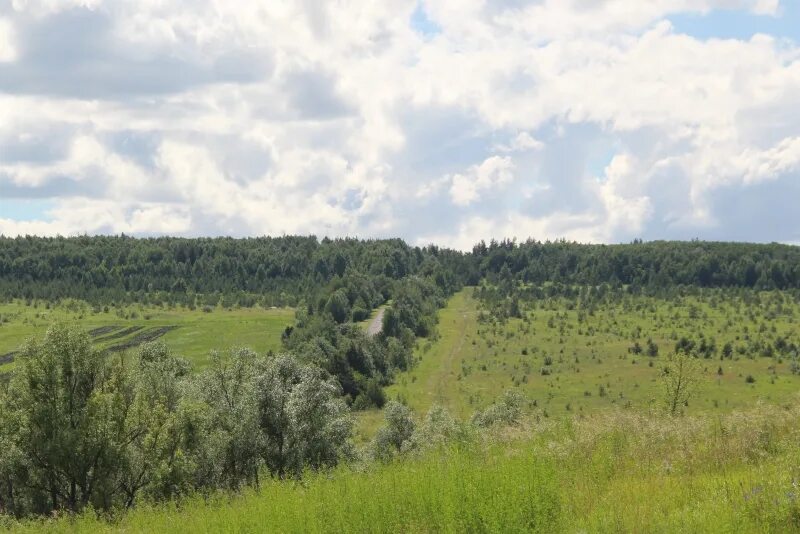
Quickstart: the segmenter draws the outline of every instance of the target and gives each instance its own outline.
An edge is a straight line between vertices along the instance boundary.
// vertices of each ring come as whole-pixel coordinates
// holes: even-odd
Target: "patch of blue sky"
[[[699,39],[729,39],[748,40],[756,34],[767,34],[779,39],[789,39],[800,44],[800,0],[782,0],[777,16],[767,15],[758,15],[742,10],[713,10],[706,14],[681,14],[668,17],[676,32],[686,34]]]
[[[0,198],[0,219],[9,219],[17,221],[28,221],[32,220],[47,221],[51,220],[49,213],[54,207],[54,201],[47,199],[30,199],[10,198],[4,199]]]
[[[600,181],[605,181],[606,177],[605,175],[606,169],[613,159],[618,154],[612,143],[608,142],[600,142],[595,144],[589,151],[587,155],[586,168],[589,174]]]
[[[410,22],[411,27],[417,32],[427,38],[431,38],[441,33],[442,29],[436,22],[430,19],[422,3],[417,3],[415,10],[411,15]]]

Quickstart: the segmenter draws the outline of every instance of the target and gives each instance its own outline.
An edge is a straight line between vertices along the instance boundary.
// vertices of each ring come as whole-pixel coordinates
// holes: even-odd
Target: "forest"
[[[333,282],[354,275],[369,276],[383,289],[392,281],[413,275],[429,276],[447,292],[463,284],[475,285],[479,280],[507,268],[514,277],[532,284],[551,282],[582,285],[625,285],[659,287],[694,285],[702,287],[746,287],[764,289],[800,288],[800,249],[790,245],[699,242],[636,242],[620,245],[590,245],[561,241],[551,242],[503,240],[477,244],[469,254],[434,246],[412,247],[400,240],[321,239],[297,236],[238,239],[228,238],[165,238],[140,239],[124,236],[87,236],[71,238],[0,237],[0,297],[51,300],[72,297],[94,302],[126,302],[149,299],[173,300],[184,303],[213,302],[225,299],[241,304],[293,304]]]
[[[453,283],[450,276],[461,276],[462,254],[433,247],[411,247],[400,240],[317,239],[313,237],[294,236],[239,239],[225,238],[167,238],[137,239],[122,235],[67,238],[42,238],[38,237],[0,238],[0,296],[16,298],[58,299],[71,297],[99,303],[126,302],[150,299],[161,299],[187,303],[216,303],[222,298],[246,306],[258,303],[270,305],[297,304],[299,300],[348,275],[369,276],[382,290],[392,281],[416,274],[436,277],[440,287]],[[359,302],[364,307],[370,302]]]
[[[468,253],[433,246],[415,247],[398,240],[321,239],[311,237],[183,239],[82,236],[73,238],[0,238],[0,523],[21,529],[149,530],[146,525],[175,502],[196,514],[226,514],[215,498],[237,499],[229,506],[258,507],[262,495],[271,495],[291,510],[298,492],[326,492],[354,525],[372,513],[376,530],[463,529],[492,531],[491,522],[513,521],[523,530],[648,530],[717,530],[693,517],[679,488],[671,489],[668,513],[653,508],[642,516],[617,507],[613,518],[586,503],[615,497],[629,483],[645,493],[674,476],[691,486],[700,476],[715,488],[751,480],[717,502],[698,500],[698,506],[722,506],[715,513],[746,531],[799,529],[800,505],[783,497],[784,477],[770,487],[766,473],[796,459],[796,397],[800,380],[798,318],[800,314],[800,247],[776,244],[638,241],[619,245],[504,240],[479,243]],[[355,508],[340,485],[381,484],[386,476],[411,481],[416,468],[432,470],[426,488],[409,488],[410,495],[445,495],[454,514],[413,522],[423,502],[396,495],[402,513]],[[527,509],[475,506],[475,516],[459,517],[458,502],[466,498],[452,469],[475,485],[476,495],[491,495],[494,487],[525,487],[512,501]],[[746,514],[735,504],[755,488],[774,501]],[[268,518],[284,531],[304,531],[309,525],[270,509]],[[602,475],[582,471],[580,457],[594,457]],[[703,449],[717,424],[725,426],[725,435]],[[623,433],[634,418],[644,434]],[[675,456],[687,442],[693,448],[689,459]],[[483,462],[491,462],[484,478],[472,478]],[[742,446],[751,432],[760,433],[755,445]],[[63,520],[40,522],[36,517],[63,516]],[[334,531],[324,521],[311,530]],[[377,320],[377,334],[366,327]]]

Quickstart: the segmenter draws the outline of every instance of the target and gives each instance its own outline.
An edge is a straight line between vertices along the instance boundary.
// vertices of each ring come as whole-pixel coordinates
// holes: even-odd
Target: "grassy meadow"
[[[132,305],[121,307],[94,307],[81,301],[68,301],[49,306],[43,303],[26,304],[21,301],[0,304],[0,356],[13,352],[29,337],[42,335],[49,325],[55,321],[74,323],[91,333],[96,347],[103,349],[127,345],[132,346],[154,335],[173,349],[175,353],[189,359],[197,370],[204,368],[209,362],[209,354],[212,349],[222,350],[235,346],[246,346],[260,352],[280,349],[283,329],[294,322],[294,310],[287,308],[238,308],[226,309],[221,307],[192,310],[178,307],[170,308],[140,305]],[[0,365],[0,372],[12,371],[15,365],[14,361]]]
[[[707,297],[687,297],[673,301],[636,296],[597,310],[578,319],[580,311],[566,307],[558,300],[540,303],[536,309],[526,312],[530,320],[511,319],[505,324],[480,322],[477,304],[467,289],[456,295],[441,315],[441,340],[421,347],[419,365],[389,389],[389,394],[404,398],[417,410],[425,410],[433,401],[444,405],[463,417],[497,398],[506,389],[517,388],[546,413],[552,415],[598,410],[615,406],[642,409],[656,408],[662,396],[659,364],[682,336],[696,340],[701,333],[717,345],[715,356],[701,359],[702,374],[695,398],[688,406],[687,412],[740,409],[759,401],[782,403],[791,400],[800,389],[800,377],[791,372],[791,360],[745,352],[750,345],[766,346],[779,337],[789,337],[795,332],[800,314],[796,303],[782,304],[780,313],[770,303],[771,294],[761,295],[761,300],[746,312],[729,301]],[[637,341],[644,351],[648,337],[660,348],[657,357],[628,351]],[[721,349],[730,341],[733,351],[731,359],[721,359]]]
[[[493,321],[473,296],[472,287],[457,293],[439,313],[438,339],[421,341],[417,350],[417,364],[410,372],[400,374],[386,391],[389,398],[400,398],[418,413],[424,413],[432,404],[440,404],[463,419],[489,404],[510,388],[520,390],[542,417],[597,413],[613,407],[649,411],[662,408],[663,384],[659,377],[664,360],[682,336],[698,340],[701,333],[717,347],[714,357],[700,359],[701,374],[695,395],[683,411],[690,413],[716,413],[745,408],[759,401],[782,404],[793,401],[800,388],[800,376],[792,373],[790,359],[761,354],[780,337],[790,338],[796,333],[800,312],[799,304],[780,292],[753,293],[739,301],[712,291],[690,296],[663,299],[640,296],[625,296],[622,300],[598,307],[589,313],[565,298],[557,298],[526,303],[522,319],[512,318],[505,322]],[[360,437],[368,440],[382,418],[375,410],[361,416]],[[648,337],[659,347],[657,357],[646,355]],[[731,358],[720,359],[724,347],[729,341],[733,352]],[[637,342],[644,352],[636,355],[628,351]]]

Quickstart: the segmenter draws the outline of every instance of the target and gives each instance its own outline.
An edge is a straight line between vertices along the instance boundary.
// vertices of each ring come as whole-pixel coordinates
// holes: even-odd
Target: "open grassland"
[[[736,299],[714,291],[666,299],[629,295],[588,309],[562,297],[523,303],[523,317],[499,321],[481,309],[470,287],[456,294],[439,314],[439,338],[431,341],[422,340],[417,351],[417,364],[411,371],[396,376],[395,384],[386,389],[388,398],[400,398],[418,413],[423,413],[434,403],[447,407],[451,412],[465,418],[493,401],[507,389],[518,389],[545,416],[591,413],[615,407],[643,410],[660,410],[664,393],[660,375],[666,357],[675,350],[676,343],[684,336],[699,345],[702,338],[715,349],[697,359],[701,370],[695,395],[684,409],[687,413],[720,412],[751,406],[757,401],[787,403],[800,388],[800,376],[792,373],[792,359],[773,349],[778,339],[797,342],[799,305],[782,292],[753,293]],[[380,413],[370,411],[361,417],[360,438],[368,439],[380,422]],[[648,338],[658,347],[658,356],[646,355]],[[731,345],[731,356],[723,358],[726,343]],[[630,351],[637,342],[642,351],[639,355]]]
[[[236,496],[193,497],[177,505],[142,506],[109,523],[87,511],[83,516],[12,525],[20,532],[560,532],[787,532],[800,530],[800,448],[800,411],[762,404],[747,411],[677,418],[613,409],[593,416],[529,421],[518,427],[495,430],[444,449],[437,449],[388,464],[352,465],[319,474],[310,473],[301,481],[267,481],[261,488]]]
[[[260,352],[281,349],[281,332],[295,320],[293,310],[287,308],[265,309],[261,308],[205,309],[170,308],[134,305],[116,308],[93,307],[83,302],[71,301],[49,306],[42,303],[27,305],[19,301],[0,304],[0,356],[12,353],[28,338],[41,335],[55,321],[74,323],[89,331],[97,348],[114,351],[125,350],[149,340],[161,339],[177,354],[190,360],[197,370],[204,368],[209,363],[209,354],[212,349],[224,350],[234,346],[246,346]],[[15,365],[13,361],[4,363],[0,359],[0,372],[12,371]]]

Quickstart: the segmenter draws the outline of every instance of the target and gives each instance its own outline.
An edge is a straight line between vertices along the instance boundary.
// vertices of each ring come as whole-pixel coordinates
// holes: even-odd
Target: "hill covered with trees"
[[[658,287],[689,285],[707,287],[800,288],[800,247],[786,245],[709,242],[638,242],[616,245],[591,245],[562,241],[548,242],[503,240],[477,244],[469,254],[435,246],[413,247],[400,240],[321,239],[298,236],[251,238],[162,238],[140,239],[124,236],[84,236],[70,238],[0,237],[0,298],[46,299],[77,298],[94,302],[125,302],[158,299],[197,304],[225,302],[242,304],[295,305],[303,299],[310,301],[324,288],[334,291],[344,286],[372,286],[372,290],[349,303],[352,308],[373,309],[378,293],[390,298],[392,282],[412,275],[428,276],[447,293],[463,284],[473,285],[486,276],[511,276],[531,284],[556,283],[580,285],[611,284]]]
[[[463,254],[434,247],[412,247],[398,239],[385,240],[329,239],[296,236],[237,239],[229,238],[167,238],[137,239],[122,235],[66,238],[42,238],[38,237],[0,238],[0,296],[33,299],[77,298],[94,302],[114,302],[138,300],[154,295],[184,303],[201,294],[207,300],[222,298],[245,306],[259,301],[266,304],[296,304],[300,297],[338,278],[360,275],[373,279],[378,288],[383,289],[393,281],[418,273],[437,277],[441,286],[448,286],[451,275],[463,265]]]

